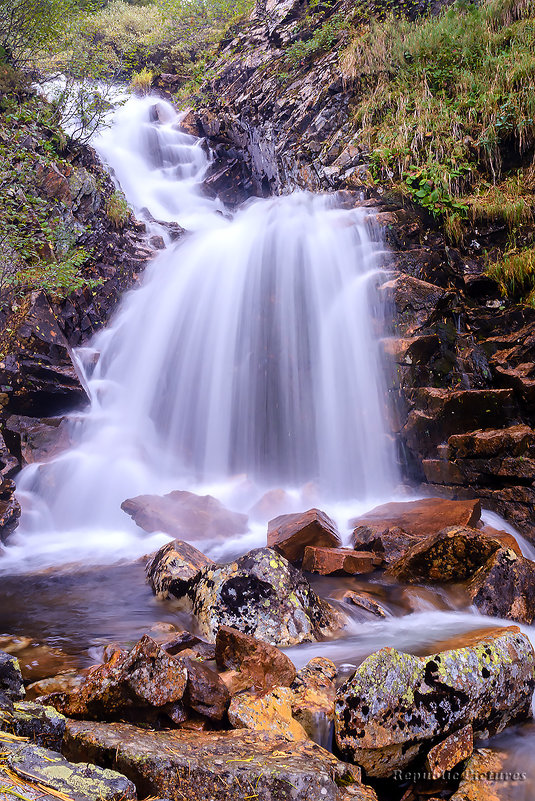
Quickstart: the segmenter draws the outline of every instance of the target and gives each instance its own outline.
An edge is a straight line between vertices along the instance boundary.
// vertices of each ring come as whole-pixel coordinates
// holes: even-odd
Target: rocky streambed
[[[198,522],[192,542],[176,538],[137,564],[87,570],[88,584],[62,573],[35,577],[26,620],[0,641],[0,798],[144,799],[296,799],[400,799],[528,799],[533,788],[529,762],[519,766],[511,738],[530,738],[535,657],[529,634],[534,614],[533,566],[512,534],[483,524],[479,502],[431,498],[383,505],[353,520],[352,543],[344,544],[335,522],[321,509],[275,517],[269,524],[264,545],[226,563],[216,562],[195,547],[205,530],[242,524],[240,517],[217,502],[183,492],[166,496],[144,496],[126,501],[123,508],[148,530],[157,525],[184,538],[185,520]],[[72,598],[76,626],[65,625],[65,588],[79,586]],[[47,605],[48,629],[34,618],[40,600]],[[62,610],[55,621],[49,603],[55,586]],[[91,582],[102,589],[100,607],[86,594]],[[433,630],[423,631],[427,615],[434,615]],[[104,606],[116,629],[105,628]],[[34,637],[19,635],[23,624]]]

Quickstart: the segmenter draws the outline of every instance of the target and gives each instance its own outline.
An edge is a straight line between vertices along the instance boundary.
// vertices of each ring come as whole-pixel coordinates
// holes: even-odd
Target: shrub
[[[13,66],[25,66],[49,50],[60,39],[68,20],[77,14],[79,9],[75,0],[1,0],[0,5],[0,51],[2,58]]]
[[[152,71],[144,67],[142,70],[133,74],[130,83],[130,88],[134,93],[143,95],[148,93],[151,89],[154,76]]]
[[[130,210],[126,199],[122,192],[116,191],[108,198],[105,209],[108,219],[113,223],[116,228],[122,228],[126,223],[130,214]]]

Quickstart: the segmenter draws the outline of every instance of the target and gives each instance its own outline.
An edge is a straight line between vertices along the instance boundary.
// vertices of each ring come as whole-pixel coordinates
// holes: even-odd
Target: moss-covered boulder
[[[306,641],[314,641],[330,635],[343,625],[343,616],[316,595],[301,572],[274,550],[269,548],[261,548],[252,551],[234,562],[225,565],[202,568],[188,594],[201,631],[211,642],[215,641],[218,630],[223,625],[230,626],[274,645],[289,646]]]
[[[484,633],[469,646],[422,657],[402,653],[393,648],[385,648],[367,658],[338,691],[335,712],[335,729],[336,743],[345,756],[364,768],[369,776],[385,777],[408,765],[442,737],[471,723],[475,735],[489,735],[500,731],[516,721],[532,717],[531,705],[535,681],[535,654],[528,638],[515,626]]]

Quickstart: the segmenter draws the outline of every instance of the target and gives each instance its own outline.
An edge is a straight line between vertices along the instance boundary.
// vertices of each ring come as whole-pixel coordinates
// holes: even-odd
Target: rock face
[[[269,521],[268,528],[267,544],[276,550],[292,563],[299,562],[303,557],[306,546],[331,547],[337,548],[341,542],[335,523],[323,511],[316,509],[312,509],[304,513],[296,514],[282,515]]]
[[[372,573],[382,562],[381,558],[368,552],[361,552],[346,548],[321,548],[313,546],[306,546],[302,566],[303,570],[324,575],[354,575]]]
[[[191,579],[195,577],[201,568],[211,564],[211,560],[191,545],[179,540],[175,540],[161,547],[148,561],[146,567],[146,573],[148,582],[157,596],[164,598],[174,595],[181,597],[185,594],[190,584]]]
[[[148,532],[162,531],[178,539],[187,541],[200,540],[226,539],[247,532],[247,516],[227,510],[221,503],[211,496],[199,496],[189,492],[176,490],[163,496],[149,495],[128,499],[122,503],[121,508],[135,520],[136,524]]]
[[[424,657],[417,657],[386,648],[368,657],[338,691],[335,718],[335,733],[337,745],[345,756],[363,767],[369,776],[384,777],[410,764],[425,746],[470,724],[476,734],[488,735],[502,730],[515,721],[531,717],[531,701],[535,680],[535,655],[529,639],[516,627],[489,632],[473,645]]]
[[[57,417],[36,419],[32,417],[26,417],[19,415],[11,415],[7,420],[5,426],[5,434],[11,438],[11,442],[20,452],[22,465],[45,462],[55,458],[71,444],[68,418],[64,417]]]
[[[71,759],[89,759],[119,770],[135,782],[140,794],[165,796],[173,801],[182,801],[185,797],[191,801],[229,801],[245,801],[255,795],[265,801],[307,801],[312,798],[330,801],[377,801],[374,792],[360,783],[359,769],[340,762],[331,754],[315,744],[306,741],[297,743],[262,732],[238,731],[215,733],[208,735],[182,731],[164,732],[144,731],[126,724],[109,724],[68,721],[64,753]],[[350,796],[339,786],[344,784],[354,793]]]
[[[25,693],[22,676],[17,658],[0,650],[0,696],[4,696],[12,700],[18,700],[24,697]]]
[[[484,614],[508,619],[531,625],[535,617],[535,563],[517,554],[512,549],[499,549],[474,575],[468,585],[468,592],[473,604]]]
[[[269,548],[255,549],[231,564],[203,568],[188,593],[201,632],[211,641],[215,641],[217,632],[222,625],[230,626],[274,645],[287,646],[301,642],[318,640],[331,634],[343,624],[340,614],[315,594],[302,574],[277,552]]]
[[[443,582],[462,581],[467,579],[501,548],[501,543],[486,536],[477,530],[461,527],[450,527],[421,541],[409,548],[403,556],[389,567],[388,573],[403,582]]]
[[[237,630],[226,626],[221,626],[217,632],[216,641],[216,660],[219,668],[239,671],[247,678],[249,686],[259,690],[269,690],[276,686],[290,686],[296,677],[296,670],[291,660],[280,650],[269,644]]]
[[[330,745],[331,726],[334,720],[337,669],[333,662],[328,659],[320,657],[315,657],[303,668],[299,671],[296,678],[291,687],[293,693],[292,704],[292,715],[304,728],[309,738],[325,746]]]

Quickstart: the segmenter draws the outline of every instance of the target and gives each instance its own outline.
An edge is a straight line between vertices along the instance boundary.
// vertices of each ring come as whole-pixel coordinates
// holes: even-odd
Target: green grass
[[[535,307],[535,248],[527,248],[516,252],[507,253],[498,261],[489,265],[487,272],[499,285],[503,295],[511,299],[524,302]]]

